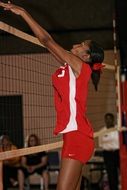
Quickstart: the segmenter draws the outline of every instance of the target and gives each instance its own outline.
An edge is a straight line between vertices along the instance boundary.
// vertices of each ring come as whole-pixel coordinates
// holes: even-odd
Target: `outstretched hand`
[[[20,14],[25,10],[21,7],[17,6],[13,4],[9,1],[7,2],[9,3],[4,3],[0,1],[0,6],[4,8],[4,10],[10,11],[18,15],[22,15]]]

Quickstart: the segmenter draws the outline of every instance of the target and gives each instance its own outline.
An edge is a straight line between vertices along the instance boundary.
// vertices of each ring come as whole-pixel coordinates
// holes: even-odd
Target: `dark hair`
[[[104,117],[106,119],[108,116],[113,119],[111,120],[114,120],[114,115],[111,113],[106,113]]]
[[[12,145],[12,143],[8,135],[2,135],[0,138],[0,147],[1,147],[4,152],[8,146],[9,150],[10,149]],[[5,148],[4,140],[8,141],[7,142],[6,146]]]
[[[96,91],[97,91],[98,84],[100,80],[100,70],[93,70],[92,68],[95,62],[96,63],[102,63],[104,59],[104,51],[102,47],[97,43],[95,41],[89,40],[85,40],[87,41],[83,42],[89,46],[89,50],[87,52],[90,56],[89,61],[87,62],[90,66],[92,70],[92,74],[91,76],[92,82],[94,86]]]
[[[12,143],[8,135],[2,135],[1,138],[1,144],[3,144],[3,142],[5,139],[9,142],[10,146]]]

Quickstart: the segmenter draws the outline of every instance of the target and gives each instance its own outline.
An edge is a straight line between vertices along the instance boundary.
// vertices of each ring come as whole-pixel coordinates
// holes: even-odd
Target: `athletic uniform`
[[[88,85],[91,75],[91,69],[89,65],[85,63],[82,64],[81,72],[78,78],[76,78],[70,66],[67,63],[66,65],[61,67],[53,74],[52,78],[55,94],[55,105],[57,116],[56,127],[54,131],[54,134],[63,133],[63,139],[64,143],[62,153],[62,157],[70,157],[74,159],[79,160],[84,163],[89,159],[93,151],[94,144],[93,141],[93,131],[91,125],[85,115],[86,109],[86,102],[88,90]]]

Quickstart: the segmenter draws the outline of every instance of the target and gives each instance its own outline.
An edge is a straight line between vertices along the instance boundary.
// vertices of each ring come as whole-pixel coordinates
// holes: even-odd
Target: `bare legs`
[[[23,174],[22,170],[18,170],[18,180],[19,186],[19,190],[24,190],[24,179],[25,181],[24,176],[24,172]]]
[[[80,177],[78,181],[78,183],[76,187],[76,190],[80,190],[81,183],[82,177],[82,173],[81,171]]]
[[[83,164],[79,161],[67,158],[63,158],[61,164],[61,168],[60,173],[58,179],[57,190],[79,190],[80,188],[81,179],[82,173]]]
[[[19,186],[19,190],[24,190],[24,184],[25,178],[24,174],[22,170],[19,170],[18,173],[18,178]],[[42,174],[44,185],[44,190],[48,190],[49,182],[49,175],[48,171],[44,171]]]
[[[60,173],[58,179],[57,190],[80,190],[80,186],[82,174],[82,171],[83,165],[80,161],[72,159],[67,158],[63,158],[61,162],[61,168]],[[21,169],[20,171],[19,169],[18,173],[19,189],[19,190],[23,190],[24,188],[24,174]],[[49,175],[47,171],[44,171],[42,175],[44,183],[44,189],[47,190],[48,190],[49,180]]]
[[[44,190],[48,190],[49,188],[49,175],[48,171],[44,171],[42,175],[44,184]]]

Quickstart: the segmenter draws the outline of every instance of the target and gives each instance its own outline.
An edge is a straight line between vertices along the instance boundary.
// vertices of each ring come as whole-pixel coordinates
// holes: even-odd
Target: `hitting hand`
[[[4,8],[4,10],[13,12],[14,13],[18,15],[21,15],[23,13],[24,9],[21,7],[17,6],[13,4],[9,1],[7,2],[9,3],[4,3],[0,1],[0,6]]]

